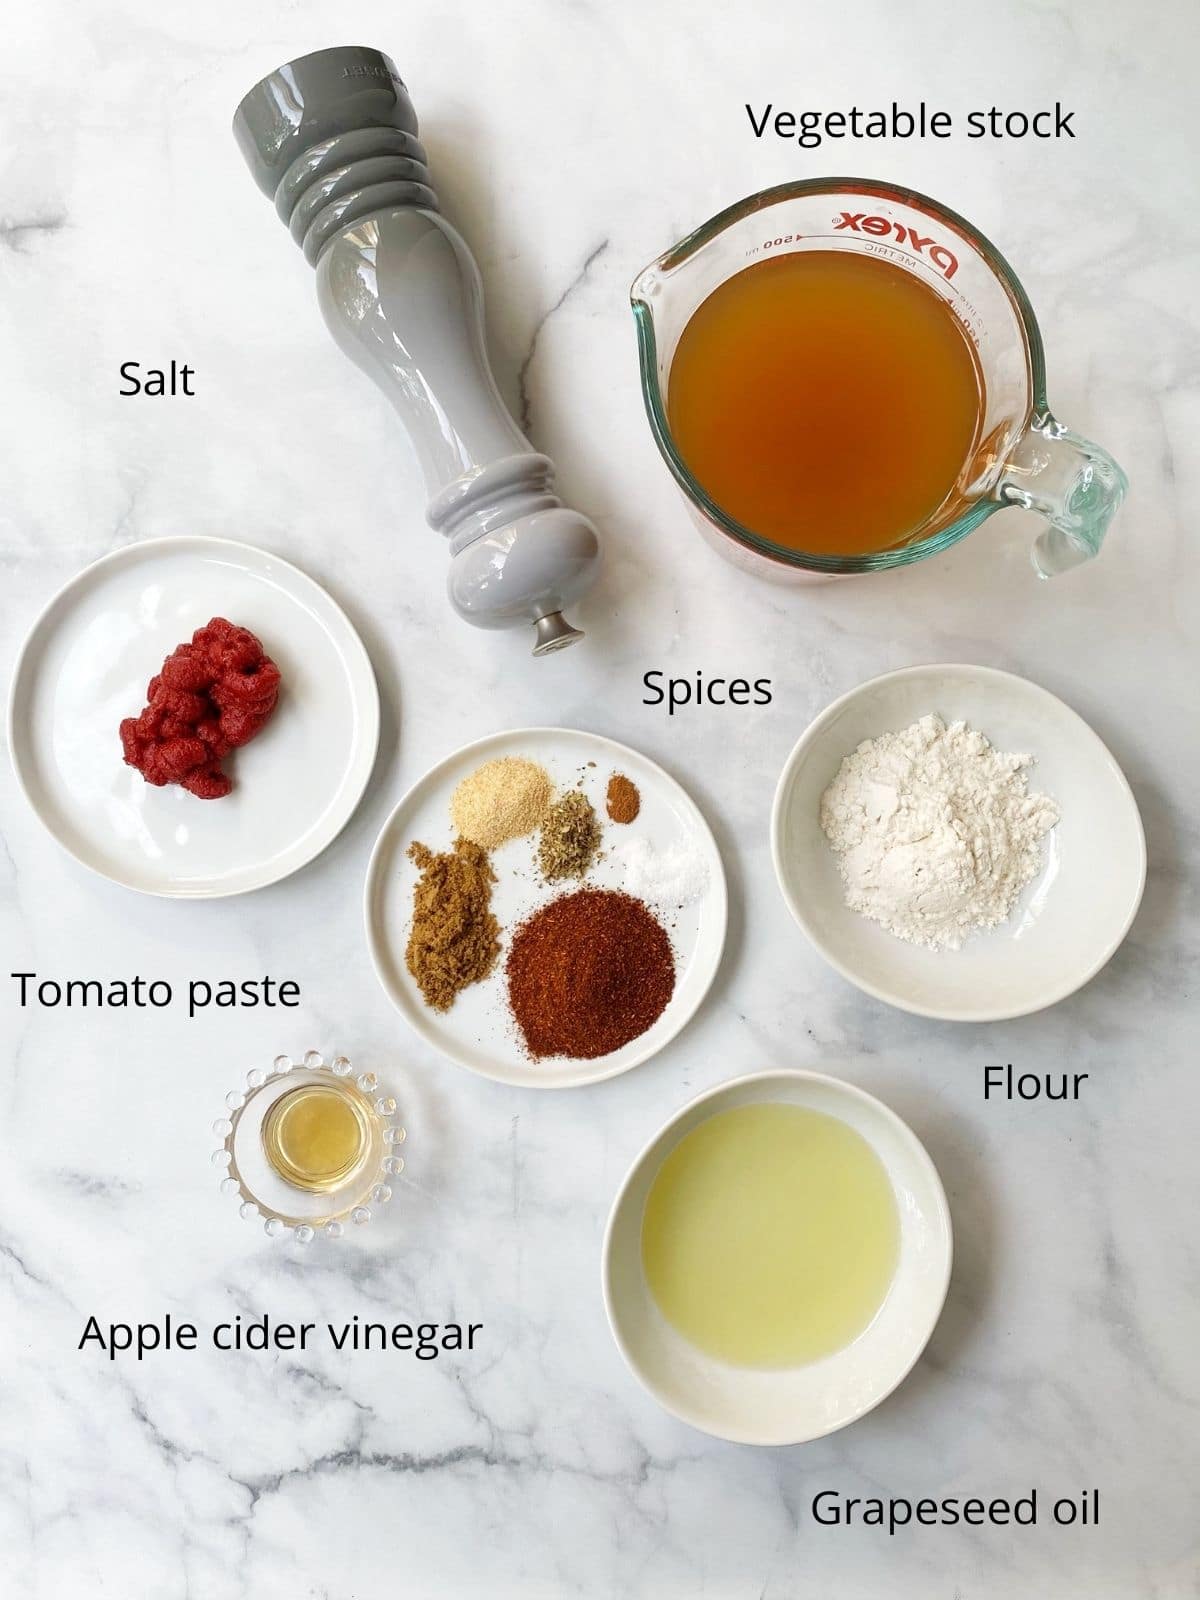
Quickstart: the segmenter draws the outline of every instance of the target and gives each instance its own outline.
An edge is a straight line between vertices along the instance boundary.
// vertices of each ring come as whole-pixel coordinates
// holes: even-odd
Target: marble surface
[[[1200,497],[1197,154],[1191,77],[1198,16],[1186,0],[970,6],[856,0],[830,9],[535,1],[333,7],[307,1],[79,7],[52,0],[11,19],[1,71],[6,139],[0,166],[0,555],[5,677],[30,617],[84,563],[132,540],[183,532],[233,535],[287,555],[330,586],[363,631],[387,705],[383,750],[369,794],[346,834],[307,872],[243,901],[194,905],[146,900],[88,875],[61,853],[2,774],[4,967],[54,976],[277,976],[302,983],[302,1010],[215,1017],[21,1010],[5,977],[0,1180],[0,1548],[13,1590],[32,1597],[579,1596],[1182,1600],[1200,1585],[1195,1486],[1200,1459],[1196,1215],[1196,589],[1189,506]],[[793,176],[853,169],[912,183],[970,215],[1017,266],[1043,321],[1055,411],[1115,451],[1135,489],[1100,561],[1047,585],[1030,574],[1031,520],[1011,511],[944,557],[898,573],[796,595],[743,578],[697,545],[643,420],[626,286],[645,262],[726,202]],[[1089,988],[1046,1014],[998,1027],[936,1026],[866,999],[825,968],[790,922],[771,875],[766,829],[775,776],[800,730],[838,692],[883,669],[937,659],[980,661],[1029,675],[1069,700],[1108,741],[1133,782],[1149,832],[1150,886],[1129,942]],[[431,1055],[389,1008],[365,956],[359,894],[371,841],[395,799],[434,759],[496,728],[551,720],[635,742],[685,782],[717,830],[733,893],[727,955],[710,1001],[674,1045],[630,1076],[577,1092],[537,1096],[474,1079]],[[855,1427],[808,1447],[763,1452],[721,1444],[671,1420],[633,1383],[608,1336],[599,1293],[599,1244],[610,1198],[641,1143],[688,1096],[735,1073],[778,1064],[830,1069],[877,1093],[912,1122],[942,1169],[957,1226],[957,1259],[948,1305],[926,1358],[892,1399]],[[605,579],[579,614],[587,645],[535,663],[520,638],[481,635],[451,620],[408,446],[386,404],[335,350],[319,320],[309,268],[243,170],[227,124],[237,98],[269,68],[348,33],[392,52],[411,87],[445,207],[471,239],[487,284],[493,356],[505,395],[607,543]],[[245,1068],[308,1045],[345,1049],[396,1085],[410,1129],[408,1178],[387,1221],[334,1251],[273,1244],[215,1193],[209,1124]],[[86,1317],[223,1319],[264,1311],[279,1319],[482,1320],[486,1335],[473,1359],[185,1353],[113,1362],[76,1348]],[[921,99],[958,114],[994,103],[1075,108],[1074,143],[948,141],[802,151],[751,137],[744,102],[841,108]],[[1098,1528],[864,1530],[814,1526],[812,1495],[1058,1495],[1101,1489]],[[772,678],[770,708],[678,713],[642,706],[641,674],[652,667]],[[1012,1060],[1025,1070],[1087,1070],[1079,1105],[984,1105],[981,1065]],[[194,399],[118,399],[121,361],[194,365]],[[295,424],[318,415],[321,445],[297,450]]]

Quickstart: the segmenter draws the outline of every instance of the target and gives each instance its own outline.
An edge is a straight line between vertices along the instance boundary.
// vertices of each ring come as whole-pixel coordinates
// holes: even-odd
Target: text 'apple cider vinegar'
[[[808,250],[763,260],[728,278],[697,308],[684,328],[671,363],[667,400],[670,431],[689,470],[719,510],[753,534],[789,549],[819,555],[860,556],[894,548],[919,534],[926,537],[961,511],[960,484],[979,439],[984,398],[981,373],[974,347],[950,305],[915,273],[870,256],[833,250]]]

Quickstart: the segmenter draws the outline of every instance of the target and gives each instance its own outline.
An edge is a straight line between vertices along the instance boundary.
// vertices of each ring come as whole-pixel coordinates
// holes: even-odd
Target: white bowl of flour
[[[1082,719],[1048,691],[1011,674],[967,664],[907,668],[867,682],[836,701],[811,724],[790,755],[778,784],[772,816],[772,850],[778,880],[791,913],[826,960],[861,990],[909,1012],[946,1021],[996,1021],[1032,1013],[1065,998],[1090,980],[1119,947],[1137,912],[1147,871],[1144,835],[1133,793],[1112,755]]]

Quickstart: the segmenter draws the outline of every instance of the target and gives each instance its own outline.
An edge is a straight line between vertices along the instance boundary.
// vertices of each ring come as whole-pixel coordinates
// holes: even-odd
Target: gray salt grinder
[[[383,389],[399,412],[415,447],[429,494],[427,519],[450,544],[449,597],[460,617],[493,630],[527,622],[535,626],[534,655],[548,654],[583,637],[561,614],[590,587],[601,559],[596,532],[588,519],[563,505],[552,491],[554,468],[549,458],[533,451],[501,400],[485,352],[479,270],[463,238],[439,214],[413,107],[393,62],[377,50],[352,46],[319,51],[282,66],[245,95],[233,119],[235,137],[254,177],[316,269],[319,302],[327,325],[343,351]]]

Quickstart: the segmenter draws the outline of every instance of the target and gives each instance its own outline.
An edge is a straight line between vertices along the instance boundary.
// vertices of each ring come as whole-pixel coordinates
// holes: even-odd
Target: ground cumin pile
[[[413,922],[406,950],[406,964],[428,1005],[439,1012],[448,1010],[461,990],[489,976],[500,950],[498,922],[490,910],[491,886],[495,879],[484,848],[460,837],[451,852],[435,853],[416,841],[407,852],[422,874],[414,888]]]
[[[528,1050],[535,1059],[551,1055],[588,1060],[611,1053],[646,1031],[664,1010],[674,990],[675,969],[669,936],[645,904],[624,892],[583,888],[549,902],[520,925],[513,936],[506,966],[510,1005]]]

